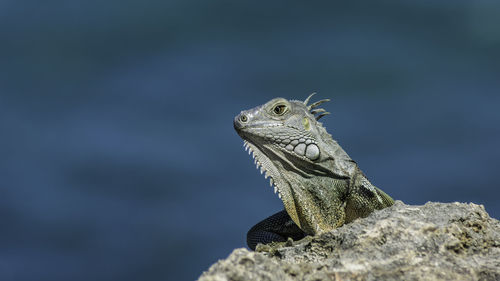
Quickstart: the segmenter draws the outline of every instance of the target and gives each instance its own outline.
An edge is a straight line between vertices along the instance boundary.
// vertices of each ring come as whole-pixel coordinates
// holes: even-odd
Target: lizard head
[[[289,100],[282,98],[275,98],[264,104],[242,112],[234,118],[234,128],[244,141],[244,146],[252,155],[257,166],[266,178],[270,176],[270,182],[282,200],[288,213],[297,225],[307,232],[307,227],[316,227],[319,223],[313,222],[309,215],[305,214],[307,208],[313,209],[317,202],[305,202],[318,196],[318,191],[323,197],[331,191],[320,188],[331,184],[322,181],[326,178],[349,179],[345,165],[336,161],[340,158],[350,159],[326,131],[318,120],[325,115],[330,113],[316,107],[329,100],[325,99],[308,105],[313,93],[304,101]],[[315,229],[308,232],[316,233]]]

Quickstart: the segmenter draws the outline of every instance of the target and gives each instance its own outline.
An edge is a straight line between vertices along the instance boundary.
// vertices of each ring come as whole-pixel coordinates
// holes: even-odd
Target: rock
[[[409,206],[398,200],[394,206],[375,212],[366,218],[358,220],[327,233],[312,237],[308,236],[301,240],[265,245],[259,245],[255,253],[244,248],[236,249],[225,259],[217,262],[201,275],[199,281],[246,280],[500,280],[500,221],[489,217],[482,205],[458,203],[436,203],[430,202],[422,206]]]

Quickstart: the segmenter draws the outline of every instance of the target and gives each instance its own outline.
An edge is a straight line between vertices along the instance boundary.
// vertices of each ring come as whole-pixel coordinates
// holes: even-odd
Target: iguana
[[[375,210],[391,206],[394,202],[392,198],[370,183],[358,166],[331,136],[318,120],[329,113],[317,107],[330,99],[321,100],[308,105],[313,92],[304,102],[280,98],[276,98],[262,105],[242,112],[234,118],[234,128],[243,140],[245,149],[252,154],[257,167],[267,177],[284,204],[284,210],[271,216],[252,227],[247,233],[247,244],[253,251],[258,243],[264,244],[276,241],[286,241],[289,237],[296,240],[308,235],[313,235],[329,231],[361,217],[365,217]]]

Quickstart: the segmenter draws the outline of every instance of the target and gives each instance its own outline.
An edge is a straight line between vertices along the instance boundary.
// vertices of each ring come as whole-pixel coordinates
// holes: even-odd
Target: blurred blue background
[[[332,98],[325,108],[334,113],[321,121],[375,184],[394,197],[410,204],[459,201],[483,204],[491,216],[500,218],[500,191],[498,183],[500,152],[500,5],[498,1],[445,1],[309,2],[275,1],[271,2],[197,1],[24,1],[0,0],[0,217],[0,280],[194,280],[215,261],[225,257],[235,248],[245,246],[246,231],[258,221],[280,210],[283,205],[254,166],[232,126],[233,117],[241,111],[261,104],[277,96],[302,100],[315,90],[318,98]]]

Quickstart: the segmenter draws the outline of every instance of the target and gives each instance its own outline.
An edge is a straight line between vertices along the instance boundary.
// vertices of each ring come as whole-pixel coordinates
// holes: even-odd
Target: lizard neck
[[[283,200],[284,205],[287,212],[295,223],[305,232],[312,235],[338,227],[343,220],[344,214],[338,210],[338,206],[342,205],[343,200],[347,193],[349,181],[334,179],[327,177],[315,177],[307,179],[297,179],[290,177],[287,182],[291,187],[291,197],[294,202],[287,202],[287,200]]]
[[[282,198],[286,210],[296,224],[305,232],[312,235],[317,233],[331,230],[341,225],[345,218],[344,207],[345,200],[349,192],[349,188],[353,183],[357,174],[358,169],[356,164],[329,134],[322,128],[323,130],[321,139],[318,139],[318,146],[320,147],[322,155],[316,165],[312,166],[300,166],[298,167],[302,173],[298,173],[281,166],[283,180],[289,187],[291,195],[290,198]]]

